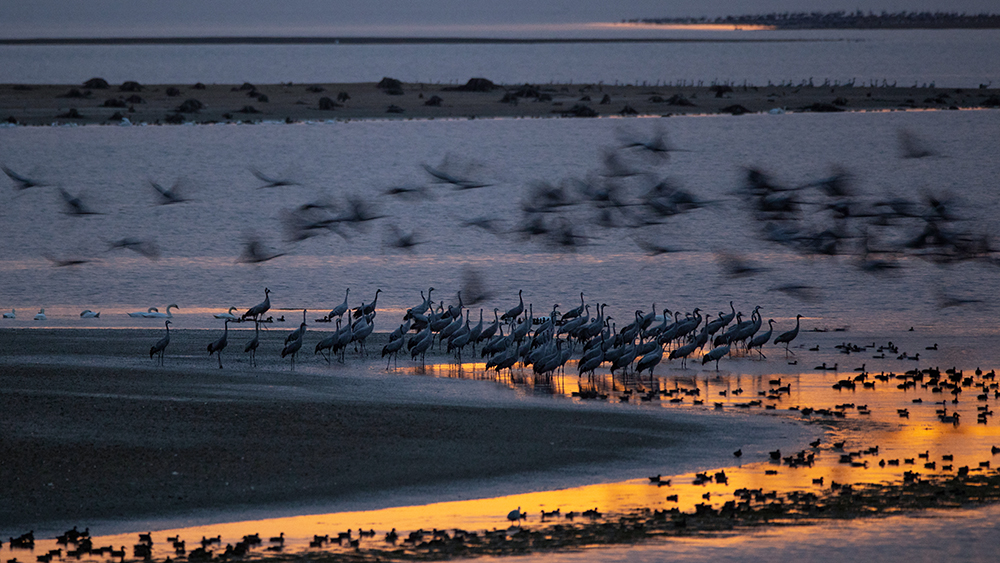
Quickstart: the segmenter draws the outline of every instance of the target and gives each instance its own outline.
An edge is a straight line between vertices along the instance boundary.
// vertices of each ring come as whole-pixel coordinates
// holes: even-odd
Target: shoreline
[[[348,358],[348,364],[319,375],[306,369],[296,372],[239,365],[243,338],[230,342],[225,371],[211,368],[204,356],[168,356],[166,368],[153,367],[138,353],[162,331],[136,331],[131,335],[99,330],[59,331],[59,339],[38,330],[2,331],[0,445],[8,454],[0,463],[0,481],[8,484],[0,510],[0,528],[15,533],[20,528],[51,531],[74,524],[117,521],[212,519],[212,515],[294,513],[296,508],[396,505],[399,494],[407,502],[496,496],[585,481],[590,475],[607,475],[611,482],[656,465],[687,471],[724,463],[731,450],[748,443],[726,435],[726,424],[742,419],[759,434],[753,440],[806,433],[782,421],[736,415],[723,420],[697,413],[652,411],[524,397],[477,382],[382,373],[381,360]],[[172,331],[171,348],[200,350],[205,331]],[[262,335],[262,347],[280,347],[283,331]]]
[[[589,545],[640,546],[650,540],[706,534],[750,534],[754,529],[992,505],[1000,499],[1000,472],[989,463],[999,452],[986,432],[965,446],[946,440],[915,443],[895,422],[899,404],[913,411],[913,428],[934,424],[929,393],[924,407],[891,383],[849,392],[829,390],[846,372],[775,376],[773,367],[756,376],[744,370],[704,378],[703,397],[720,400],[735,374],[751,400],[786,379],[789,396],[766,398],[787,413],[763,417],[769,406],[727,402],[726,410],[656,410],[611,401],[563,402],[496,388],[502,381],[470,373],[476,381],[420,377],[415,369],[384,373],[380,360],[349,355],[347,365],[287,371],[272,354],[286,332],[267,332],[265,367],[254,371],[238,360],[243,337],[232,339],[224,370],[213,369],[203,352],[204,330],[175,330],[166,368],[153,368],[141,352],[161,331],[0,329],[0,400],[5,406],[0,422],[0,447],[13,454],[0,459],[0,479],[10,485],[9,506],[49,511],[49,518],[11,520],[0,505],[0,530],[11,538],[33,528],[45,550],[63,528],[89,526],[103,543],[112,530],[115,545],[134,543],[134,532],[156,530],[158,546],[169,533],[225,538],[216,553],[248,531],[266,537],[289,532],[284,554],[253,552],[266,560],[445,560],[457,557],[562,552]],[[411,531],[445,522],[449,533],[462,510],[435,512],[432,505],[471,497],[486,503],[485,513],[460,526],[482,535],[402,541]],[[306,550],[309,537],[361,526],[379,531],[356,550],[338,542]],[[609,487],[557,497],[556,484],[579,467]],[[519,504],[532,514],[522,526],[496,529],[506,511]],[[439,352],[424,373],[446,368],[449,356]],[[538,520],[538,509],[563,508],[563,516]],[[399,545],[381,539],[391,526],[399,526]],[[995,374],[977,371],[972,380],[990,386]],[[742,445],[743,458],[735,463],[729,439]],[[821,340],[830,357],[839,333]],[[845,400],[854,401],[810,414],[806,410]],[[647,475],[673,476],[664,489]],[[822,437],[795,455],[809,433]],[[368,350],[376,350],[388,335],[375,334]],[[153,555],[156,561],[172,555],[168,544]],[[963,413],[976,410],[981,400],[969,400]],[[601,512],[592,518],[581,512],[597,505]],[[616,506],[608,492],[630,500]],[[696,452],[705,458],[677,465]]]
[[[401,82],[386,78],[381,83],[267,84],[137,84],[110,85],[96,79],[83,85],[46,85],[0,84],[0,122],[6,125],[76,125],[252,123],[282,121],[289,123],[378,119],[436,119],[673,116],[678,115],[739,115],[751,113],[963,110],[1000,107],[1000,88],[947,88],[925,85],[917,87],[791,84],[762,86],[740,85],[630,85],[592,84],[498,85],[484,79],[474,79],[461,86]]]

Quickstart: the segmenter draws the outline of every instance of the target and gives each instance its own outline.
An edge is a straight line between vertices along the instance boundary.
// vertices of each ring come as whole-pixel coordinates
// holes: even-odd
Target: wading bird
[[[789,350],[789,345],[797,336],[799,332],[801,314],[798,314],[796,318],[796,325],[794,329],[783,333],[776,337],[773,344],[786,343],[786,356],[790,352],[794,355],[794,353]]]
[[[165,336],[155,343],[150,349],[150,359],[153,359],[154,355],[159,355],[158,362],[159,365],[163,365],[165,348],[166,348],[170,341],[169,328],[171,321],[166,319],[165,324],[166,333]]]
[[[255,320],[259,320],[260,316],[270,309],[270,303],[269,296],[270,290],[265,287],[265,300],[251,308],[242,315],[241,319],[244,320],[251,316]]]
[[[214,353],[218,353],[218,358],[219,368],[222,369],[221,354],[223,349],[227,346],[228,326],[229,320],[225,320],[224,334],[217,340],[207,345],[207,350],[210,356]]]
[[[252,368],[257,366],[255,357],[256,351],[259,346],[259,322],[255,320],[255,333],[254,338],[247,343],[243,352],[250,354],[250,361]]]

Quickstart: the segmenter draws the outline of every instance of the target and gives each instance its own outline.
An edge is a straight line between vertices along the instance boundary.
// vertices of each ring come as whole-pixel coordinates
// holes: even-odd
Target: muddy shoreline
[[[0,121],[7,124],[34,125],[97,124],[146,124],[290,122],[367,119],[438,119],[659,116],[780,112],[894,111],[899,110],[955,110],[1000,107],[1000,89],[941,88],[923,84],[917,87],[828,85],[713,86],[709,85],[525,84],[499,85],[486,81],[457,86],[383,81],[379,83],[330,84],[137,84],[105,84],[90,81],[79,85],[0,85]]]

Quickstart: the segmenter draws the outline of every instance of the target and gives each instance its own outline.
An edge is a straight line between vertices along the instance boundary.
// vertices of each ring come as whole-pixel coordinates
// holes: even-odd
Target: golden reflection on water
[[[222,546],[239,541],[246,534],[259,533],[268,547],[266,538],[285,533],[285,552],[308,551],[311,538],[351,531],[355,540],[359,529],[376,531],[373,538],[362,538],[361,546],[389,548],[382,538],[393,527],[404,537],[410,531],[457,528],[480,532],[509,526],[506,515],[518,507],[529,515],[523,525],[536,527],[548,522],[566,523],[566,515],[596,509],[607,515],[639,509],[677,509],[691,513],[699,502],[719,508],[739,489],[786,492],[791,490],[821,492],[837,484],[899,482],[906,470],[923,474],[953,474],[965,466],[971,473],[995,471],[991,447],[1000,441],[1000,431],[991,416],[977,420],[981,411],[990,411],[998,400],[992,378],[964,373],[986,389],[967,387],[955,404],[950,393],[938,392],[924,380],[913,387],[900,388],[902,370],[876,381],[872,373],[864,381],[875,381],[874,388],[857,385],[853,391],[834,389],[834,383],[855,379],[859,372],[798,369],[791,373],[750,373],[679,370],[666,366],[655,377],[599,373],[591,378],[578,378],[572,361],[565,375],[539,376],[526,369],[485,373],[485,362],[433,363],[413,368],[400,368],[396,373],[467,379],[488,379],[521,393],[559,396],[567,400],[615,401],[649,408],[739,411],[801,420],[816,426],[821,442],[802,451],[801,458],[813,457],[812,464],[794,467],[782,458],[797,457],[800,452],[781,450],[777,460],[749,452],[741,458],[733,457],[731,465],[705,471],[703,480],[695,474],[663,475],[658,483],[646,478],[553,491],[369,511],[311,515],[222,524],[158,531],[154,536],[157,559],[175,554],[164,538],[176,535],[188,540],[189,551],[200,538],[222,535]],[[94,545],[132,546],[138,538],[133,534],[95,538]],[[937,411],[960,414],[960,424],[941,422]],[[560,515],[542,521],[541,512],[558,510]],[[805,414],[809,408],[830,414]],[[39,542],[38,550],[47,549],[48,542]],[[986,390],[986,399],[976,396]]]
[[[711,31],[751,31],[774,30],[776,26],[760,25],[754,25],[712,24],[663,24],[631,22],[623,22],[619,23],[606,23],[592,24],[592,27],[598,29],[637,29],[670,30]]]

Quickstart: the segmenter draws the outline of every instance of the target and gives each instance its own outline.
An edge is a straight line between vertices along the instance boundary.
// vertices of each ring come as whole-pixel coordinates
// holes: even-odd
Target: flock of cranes
[[[581,291],[579,305],[561,314],[556,303],[549,314],[535,317],[532,303],[525,304],[522,289],[518,294],[518,303],[501,314],[499,308],[493,308],[494,322],[488,323],[481,307],[477,325],[472,323],[473,310],[464,305],[460,290],[455,305],[433,300],[434,287],[430,287],[418,305],[407,309],[400,325],[391,332],[381,354],[388,368],[406,348],[412,360],[424,363],[427,352],[443,348],[460,364],[468,350],[486,360],[486,370],[512,370],[519,364],[543,377],[563,369],[577,354],[577,374],[593,376],[598,368],[608,363],[613,377],[617,372],[624,377],[631,373],[640,378],[645,371],[652,379],[654,369],[664,360],[680,360],[682,369],[689,359],[700,357],[702,365],[714,362],[717,371],[721,358],[739,352],[764,358],[763,347],[772,341],[775,321],[769,318],[767,331],[761,332],[763,318],[758,305],[746,320],[730,300],[729,311],[705,316],[699,307],[688,313],[666,309],[636,310],[628,323],[619,328],[610,315],[605,315],[606,303],[587,303]],[[378,298],[382,290],[377,288],[372,301],[350,308],[348,288],[343,302],[334,307],[321,321],[336,323],[336,330],[321,332],[313,354],[321,354],[328,364],[335,355],[344,363],[347,349],[353,342],[358,353],[366,356],[365,341],[374,332]],[[215,316],[224,320],[224,334],[206,346],[210,356],[216,354],[219,368],[223,368],[222,353],[228,345],[229,322],[254,321],[254,337],[243,347],[255,367],[262,316],[271,309],[270,288],[264,288],[264,300],[237,317],[233,310]],[[292,370],[307,333],[307,310],[303,310],[301,325],[286,336],[279,356],[289,358]],[[165,320],[165,335],[150,348],[150,358],[162,366],[165,350],[170,343],[170,319]],[[788,346],[799,334],[801,315],[797,315],[795,327],[773,338],[773,345],[784,344],[786,356],[792,353]]]

